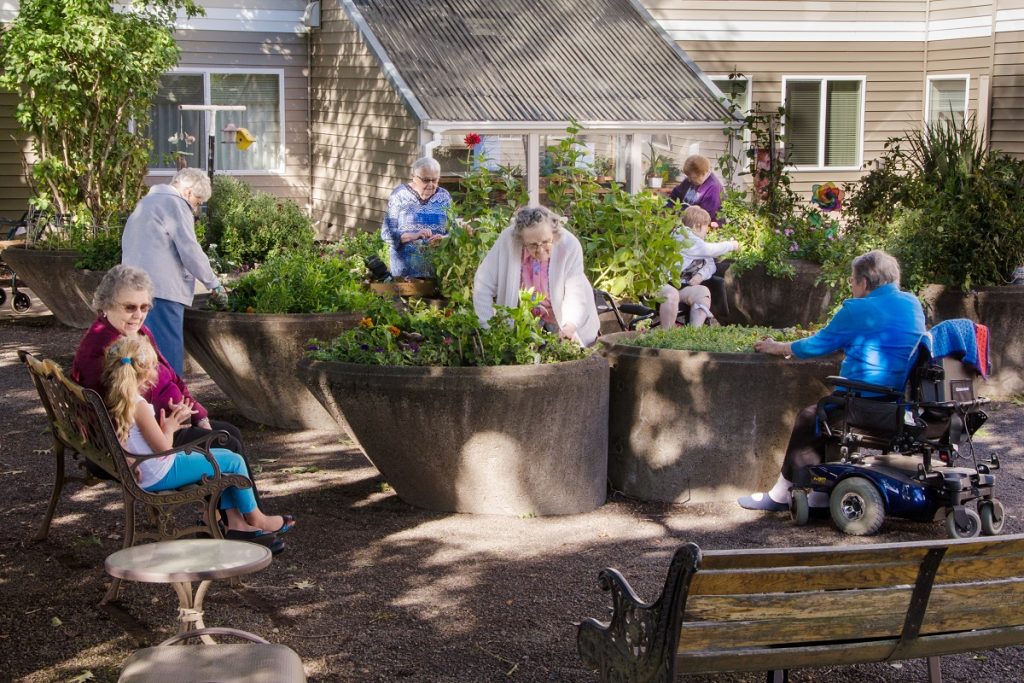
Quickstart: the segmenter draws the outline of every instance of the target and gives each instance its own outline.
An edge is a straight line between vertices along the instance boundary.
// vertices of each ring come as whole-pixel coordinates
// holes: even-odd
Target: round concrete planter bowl
[[[795,414],[830,392],[823,381],[826,376],[838,374],[839,358],[788,360],[760,354],[709,353],[633,347],[618,343],[635,333],[621,333],[602,338],[611,367],[609,447],[609,478],[614,488],[642,500],[681,503],[730,502],[742,495],[765,490],[777,480]]]
[[[832,304],[832,291],[826,284],[815,284],[822,267],[809,262],[796,260],[788,262],[796,269],[792,278],[770,276],[761,264],[738,274],[731,267],[725,274],[727,296],[729,297],[730,311],[727,322],[733,324],[782,328],[799,325],[807,326],[824,320]]]
[[[243,415],[254,422],[285,429],[325,428],[332,423],[330,416],[296,376],[294,363],[302,357],[310,338],[330,339],[357,324],[361,316],[356,313],[288,314],[250,314],[209,311],[187,308],[184,315],[184,333],[186,349],[230,399]]]
[[[1024,286],[1015,285],[996,287],[982,287],[968,293],[952,290],[940,285],[930,285],[922,292],[930,325],[953,318],[968,318],[988,326],[990,336],[990,357],[992,373],[987,380],[978,383],[977,391],[982,395],[994,399],[1007,400],[1024,392]]]
[[[436,511],[505,515],[559,515],[588,512],[602,505],[606,496],[608,392],[608,364],[597,354],[584,360],[544,365],[461,368],[384,367],[303,359],[298,366],[311,390],[340,424],[345,421],[366,455],[400,497],[409,504]]]
[[[91,306],[92,295],[106,271],[77,271],[73,265],[82,255],[75,250],[53,250],[19,247],[4,248],[1,256],[54,315],[57,320],[66,326],[82,329],[88,328],[97,317]]]

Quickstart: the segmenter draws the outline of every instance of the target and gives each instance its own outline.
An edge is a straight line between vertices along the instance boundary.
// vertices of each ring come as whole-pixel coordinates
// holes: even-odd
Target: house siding
[[[20,217],[28,207],[27,201],[31,195],[26,176],[26,161],[30,156],[30,138],[17,123],[14,117],[18,99],[15,94],[8,92],[0,92],[0,217],[16,219]]]
[[[994,59],[995,63],[992,81],[992,111],[990,133],[991,146],[1024,159],[1024,31],[997,33]]]
[[[323,0],[321,11],[321,28],[314,33],[312,41],[311,118],[314,173],[311,190],[312,215],[318,222],[318,230],[325,239],[360,230],[377,230],[382,222],[390,193],[395,186],[408,179],[411,166],[417,155],[419,140],[418,124],[383,73],[379,62],[336,0]]]

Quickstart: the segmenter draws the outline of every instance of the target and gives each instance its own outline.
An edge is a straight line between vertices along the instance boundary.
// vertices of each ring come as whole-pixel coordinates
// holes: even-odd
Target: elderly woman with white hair
[[[184,371],[183,315],[185,306],[192,306],[195,290],[195,280],[199,280],[219,298],[225,296],[223,289],[196,237],[195,230],[195,215],[202,203],[209,199],[212,193],[210,180],[203,170],[187,167],[178,172],[168,184],[155,185],[138,204],[127,220],[122,238],[122,264],[143,269],[153,282],[153,308],[146,320],[160,351],[179,375]]]
[[[531,289],[545,297],[534,312],[548,329],[557,330],[562,337],[575,340],[584,346],[592,345],[598,336],[600,325],[592,287],[584,272],[583,253],[580,241],[561,224],[566,220],[544,207],[523,207],[514,216],[510,226],[503,231],[481,263],[474,278],[473,301],[475,312],[484,326],[494,315],[494,304],[510,307],[518,306],[521,291]]]
[[[434,273],[428,249],[436,245],[447,233],[448,213],[452,200],[448,191],[439,186],[441,172],[439,163],[434,158],[424,157],[414,161],[411,180],[395,188],[390,195],[386,214],[381,230],[381,236],[390,249],[390,271],[394,277],[433,277]]]

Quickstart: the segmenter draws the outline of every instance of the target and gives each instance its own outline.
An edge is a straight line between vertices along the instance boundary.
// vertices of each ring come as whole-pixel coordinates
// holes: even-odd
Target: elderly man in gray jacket
[[[154,287],[154,301],[145,323],[154,336],[160,351],[179,375],[183,374],[184,357],[183,324],[184,307],[192,305],[196,278],[218,297],[224,297],[224,291],[196,237],[195,230],[195,214],[212,193],[210,180],[201,169],[187,168],[178,172],[170,183],[153,186],[127,220],[122,239],[122,263],[140,268],[151,277]]]

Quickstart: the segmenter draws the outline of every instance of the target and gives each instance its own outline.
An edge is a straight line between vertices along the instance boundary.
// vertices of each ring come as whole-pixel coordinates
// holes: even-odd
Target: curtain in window
[[[941,123],[949,123],[958,124],[962,121],[965,114],[965,107],[967,83],[965,79],[944,79],[930,81],[928,124],[933,127]]]
[[[856,166],[858,162],[860,120],[860,81],[828,81],[827,88],[826,132],[824,166]]]
[[[179,112],[178,104],[203,104],[204,87],[202,74],[166,74],[161,77],[160,88],[152,104],[149,134],[153,144],[150,156],[150,168],[176,168],[175,153],[182,155],[185,165],[205,168],[205,121],[203,112]]]
[[[820,137],[820,120],[821,94],[820,81],[788,81],[786,85],[786,106],[785,144],[789,158],[789,163],[796,165],[816,166],[820,164],[818,157],[818,148]]]
[[[211,105],[246,105],[246,111],[227,111],[217,113],[217,146],[215,166],[219,170],[262,170],[279,168],[282,148],[282,134],[279,101],[279,76],[275,74],[226,74],[212,73],[210,77],[210,89]],[[238,127],[245,127],[255,138],[255,142],[245,151],[240,150],[232,144],[219,144],[223,141],[234,142],[234,137],[220,132],[229,122]]]

